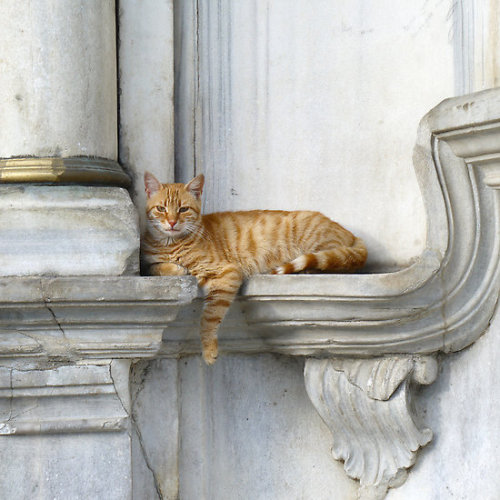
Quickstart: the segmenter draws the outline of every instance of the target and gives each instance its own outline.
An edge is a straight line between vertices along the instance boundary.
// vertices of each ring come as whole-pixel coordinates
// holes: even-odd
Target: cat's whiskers
[[[211,236],[202,225],[197,222],[191,222],[189,221],[185,223],[185,229],[191,234],[200,236],[203,240],[211,242],[213,241],[211,237]]]
[[[161,240],[163,240],[164,232],[161,223],[157,219],[149,218],[148,219],[148,229],[156,239]]]

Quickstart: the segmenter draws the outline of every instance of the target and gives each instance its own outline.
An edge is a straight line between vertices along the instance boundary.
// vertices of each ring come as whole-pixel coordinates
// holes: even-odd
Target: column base
[[[140,244],[137,214],[127,191],[121,188],[90,186],[8,184],[0,187],[0,276],[51,275],[55,276],[82,275],[112,275],[139,274],[139,250]]]
[[[1,497],[6,499],[23,498],[51,499],[56,498],[102,498],[118,500],[130,497],[132,482],[130,420],[128,405],[129,361],[107,361],[96,364],[89,363],[61,366],[44,370],[21,370],[0,366],[0,441],[3,473],[0,478]]]

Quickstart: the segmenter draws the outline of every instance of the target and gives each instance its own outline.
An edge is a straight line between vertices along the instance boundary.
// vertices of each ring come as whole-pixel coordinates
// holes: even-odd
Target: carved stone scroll
[[[430,384],[435,380],[437,373],[437,362],[431,357],[398,356],[370,359],[308,359],[305,368],[305,381],[308,394],[318,412],[333,434],[332,454],[335,459],[344,461],[344,468],[349,477],[360,481],[359,497],[363,500],[384,498],[388,488],[401,485],[406,479],[406,469],[414,464],[417,450],[432,440],[432,430],[418,426],[413,418],[410,407],[411,383]]]

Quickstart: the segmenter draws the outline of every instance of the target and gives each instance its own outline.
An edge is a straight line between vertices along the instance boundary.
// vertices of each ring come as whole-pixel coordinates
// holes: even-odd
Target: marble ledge
[[[163,330],[175,317],[180,307],[189,303],[197,294],[196,286],[191,278],[162,278],[133,276],[113,277],[79,277],[18,277],[0,278],[0,364],[2,358],[10,367],[14,364],[40,366],[47,362],[67,363],[85,359],[150,358],[155,356],[161,347]]]
[[[414,164],[427,213],[426,249],[410,267],[385,274],[257,276],[246,283],[223,323],[220,334],[220,351],[248,353],[269,352],[318,357],[344,356],[369,357],[396,354],[427,354],[457,351],[473,343],[487,328],[494,313],[500,290],[500,240],[498,236],[500,190],[500,88],[444,101],[426,115],[421,122],[414,151]],[[86,358],[135,358],[160,356],[175,357],[199,352],[198,328],[201,300],[193,277],[94,277],[0,277],[0,356],[4,358],[59,358],[66,360]]]
[[[439,272],[439,258],[431,251],[425,253],[410,267],[396,272],[383,274],[293,275],[285,276],[259,275],[246,282],[224,321],[219,335],[221,352],[253,354],[267,352],[316,357],[346,356],[367,357],[398,353],[419,354],[443,350],[443,318],[440,303],[444,292],[436,276]],[[199,322],[202,305],[202,296],[193,277],[125,277],[20,277],[0,278],[0,361],[39,364],[49,361],[70,362],[86,359],[176,357],[200,353]]]
[[[202,295],[193,277],[18,277],[0,278],[0,358],[60,359],[68,361],[86,358],[135,358],[161,356],[173,357],[200,352],[198,327],[202,304]],[[415,272],[422,276],[422,265],[395,273],[368,275],[331,275],[257,276],[245,284],[224,322],[220,337],[222,352],[283,352],[289,354],[319,354],[319,350],[345,352],[345,329],[352,338],[370,322],[379,322],[386,316],[396,317],[396,308],[389,312],[389,304],[404,291],[418,287]],[[415,313],[422,305],[413,304],[399,309],[399,314]],[[432,260],[426,264],[429,277],[436,269]],[[369,343],[360,348],[358,354],[369,353]]]

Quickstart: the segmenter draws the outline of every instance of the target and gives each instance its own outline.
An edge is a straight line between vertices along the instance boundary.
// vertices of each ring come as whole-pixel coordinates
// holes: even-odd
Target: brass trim
[[[123,170],[118,162],[102,158],[76,157],[63,158],[53,157],[38,158],[34,157],[18,158],[0,159],[0,183],[39,183],[94,184],[125,187],[130,187],[131,179]]]

